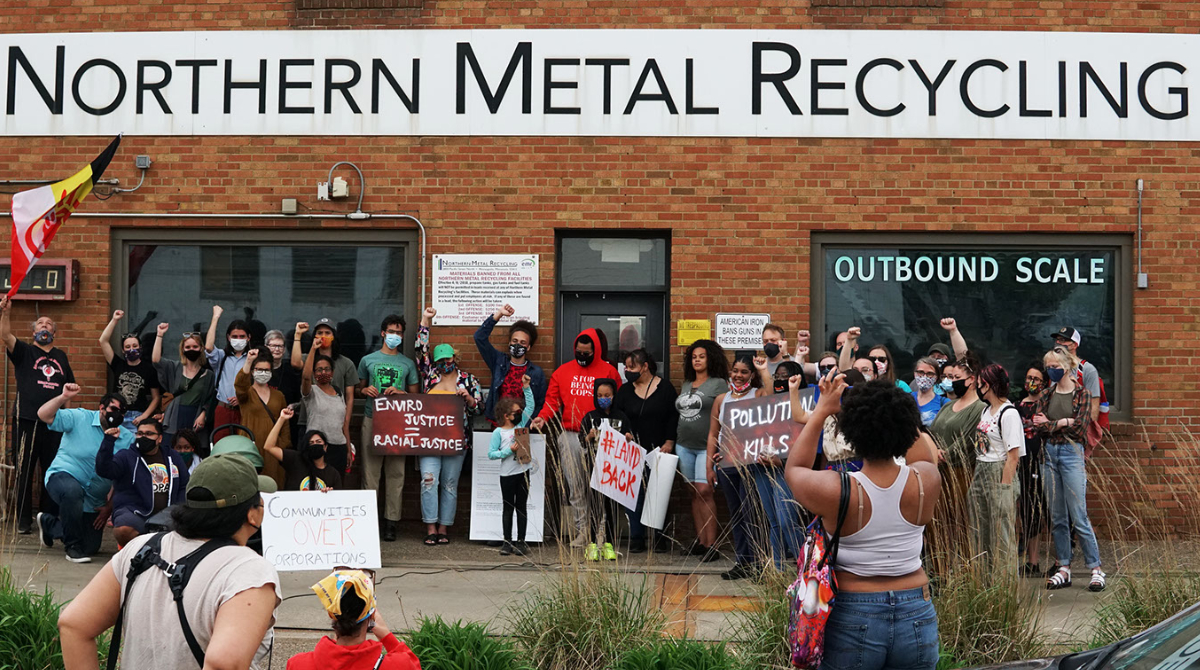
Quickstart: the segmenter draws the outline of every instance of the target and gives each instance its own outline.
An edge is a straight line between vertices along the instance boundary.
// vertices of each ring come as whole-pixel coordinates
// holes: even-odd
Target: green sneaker
[[[585,551],[585,560],[592,561],[599,561],[599,554],[597,545],[594,543],[590,543],[587,547]]]
[[[614,549],[613,544],[606,542],[603,546],[603,558],[608,561],[613,561],[617,560],[617,554]]]

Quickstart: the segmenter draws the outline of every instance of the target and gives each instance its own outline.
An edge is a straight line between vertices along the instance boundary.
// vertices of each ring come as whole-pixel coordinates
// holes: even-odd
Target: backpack
[[[1100,377],[1097,370],[1097,377],[1100,391],[1099,396],[1101,407],[1096,423],[1104,430],[1108,430],[1110,426],[1107,408],[1109,401],[1107,397],[1105,386],[1102,377]],[[1078,373],[1079,381],[1082,385],[1082,369]],[[1080,367],[1088,362],[1085,360],[1081,360]]]
[[[196,566],[212,552],[226,546],[235,546],[236,542],[228,537],[211,539],[174,563],[168,563],[160,554],[162,538],[167,533],[155,533],[139,550],[130,563],[125,589],[119,613],[113,629],[107,660],[107,670],[115,670],[120,649],[124,610],[136,578],[151,567],[156,567],[166,574],[176,607],[179,620],[185,639],[199,667],[204,668],[205,655],[194,635],[187,619],[183,604],[184,591]]]

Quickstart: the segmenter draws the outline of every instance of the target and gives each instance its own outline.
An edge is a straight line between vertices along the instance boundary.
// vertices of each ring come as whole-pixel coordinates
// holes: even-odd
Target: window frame
[[[404,247],[403,298],[405,319],[409,324],[419,322],[420,312],[418,287],[421,279],[418,254],[419,244],[418,231],[384,226],[367,229],[307,229],[296,227],[181,227],[170,224],[177,222],[164,216],[160,226],[122,226],[116,222],[110,229],[110,300],[114,309],[128,310],[129,274],[129,247],[137,245],[247,246],[332,247]],[[277,220],[263,218],[247,225],[272,226]],[[406,345],[411,347],[416,338],[406,338]]]
[[[825,290],[826,284],[825,249],[829,247],[865,249],[922,247],[941,250],[983,253],[990,249],[1010,249],[1036,247],[1069,250],[1081,247],[1100,247],[1112,249],[1116,259],[1112,274],[1114,282],[1114,318],[1115,348],[1113,360],[1113,378],[1105,389],[1111,405],[1110,420],[1114,422],[1129,422],[1133,420],[1132,373],[1133,351],[1133,306],[1134,248],[1133,235],[1126,233],[1079,234],[1063,233],[953,233],[936,231],[884,233],[872,231],[853,233],[812,233],[810,241],[810,276],[811,304],[810,325],[814,334],[826,332]],[[969,324],[962,324],[968,328],[963,334],[970,345]]]

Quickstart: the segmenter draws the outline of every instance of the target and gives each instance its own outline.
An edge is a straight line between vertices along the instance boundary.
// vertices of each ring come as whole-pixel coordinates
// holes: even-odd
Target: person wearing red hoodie
[[[606,360],[607,341],[603,332],[595,329],[584,329],[574,341],[575,359],[562,365],[552,373],[542,409],[530,426],[536,430],[543,430],[549,421],[561,412],[561,431],[558,436],[559,456],[568,488],[575,530],[571,545],[578,548],[588,545],[589,523],[588,511],[590,466],[586,461],[585,452],[579,440],[579,433],[584,416],[595,408],[594,381],[600,378],[610,378],[620,384],[620,377],[615,367]]]
[[[334,635],[321,638],[314,651],[297,654],[287,661],[286,670],[420,670],[420,662],[414,653],[391,633],[376,607],[372,578],[360,570],[337,570],[312,587],[332,620]],[[379,641],[367,640],[368,633],[373,634]]]

